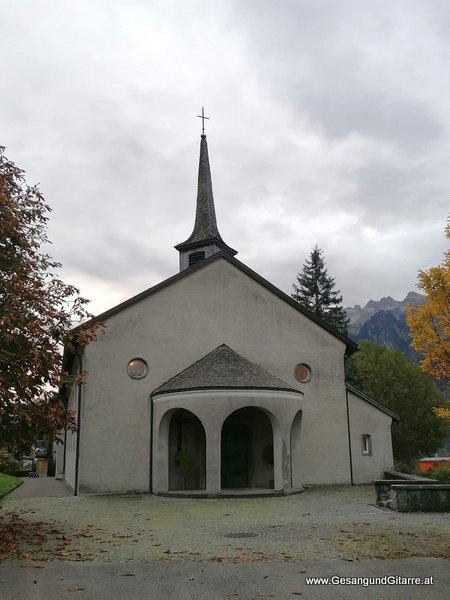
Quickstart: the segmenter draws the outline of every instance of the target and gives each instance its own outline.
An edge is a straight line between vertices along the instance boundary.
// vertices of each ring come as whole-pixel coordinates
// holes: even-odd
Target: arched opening
[[[254,488],[274,488],[273,433],[272,425],[268,416],[263,410],[253,407],[245,407],[234,412],[224,421],[221,434],[221,489]]]
[[[300,409],[295,416],[291,428],[291,438],[290,442],[291,448],[291,479],[292,487],[297,489],[302,487],[301,448],[301,434],[302,412]]]
[[[206,447],[205,431],[201,422],[193,413],[184,409],[178,409],[173,414],[170,422],[169,431],[169,490],[196,490],[205,489],[206,485],[205,467]]]

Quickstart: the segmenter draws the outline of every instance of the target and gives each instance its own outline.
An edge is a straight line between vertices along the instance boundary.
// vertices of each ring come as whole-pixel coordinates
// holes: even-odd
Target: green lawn
[[[0,472],[0,497],[6,495],[22,483],[22,481],[20,478],[9,475]]]

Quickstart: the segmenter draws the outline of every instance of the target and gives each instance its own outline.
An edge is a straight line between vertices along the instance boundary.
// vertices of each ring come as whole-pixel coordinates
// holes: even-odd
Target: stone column
[[[153,462],[152,470],[153,478],[153,492],[167,492],[169,488],[169,458],[168,454],[169,434],[169,429],[170,419],[163,417],[161,426],[159,426],[160,421],[157,415],[158,411],[155,409],[154,414],[152,460]]]
[[[210,495],[219,495],[221,490],[221,443],[220,430],[215,424],[209,426],[205,432],[206,438],[206,492]]]

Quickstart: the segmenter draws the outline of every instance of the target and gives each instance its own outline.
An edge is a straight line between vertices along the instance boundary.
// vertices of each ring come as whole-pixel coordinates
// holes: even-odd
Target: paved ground
[[[24,563],[16,561],[0,565],[0,597],[4,600],[217,600],[225,599],[240,600],[260,600],[266,598],[281,600],[300,598],[323,600],[405,600],[443,600],[450,597],[449,566],[446,561],[435,559],[406,559],[402,560],[352,562],[342,561],[268,562],[235,564],[231,563],[195,563],[187,562],[169,563],[131,564],[77,563],[60,561],[56,563]],[[433,577],[433,585],[364,585],[364,580],[358,585],[306,585],[306,577],[330,577],[362,578],[391,576],[400,582],[399,577],[410,577],[419,575]]]
[[[141,495],[73,497],[19,497],[26,491],[25,484],[3,501],[2,522],[11,525],[16,537],[0,546],[0,555],[40,559],[54,559],[145,562],[152,561],[177,562],[181,560],[253,562],[268,560],[356,559],[429,557],[450,558],[450,520],[447,515],[427,513],[397,513],[375,507],[373,486],[314,488],[304,494],[273,498],[215,499],[180,499]],[[30,480],[30,484],[40,484],[41,480]]]
[[[123,590],[123,594],[110,598],[227,598],[294,597],[297,593],[319,598],[405,598],[405,588],[400,586],[362,588],[343,586],[305,587],[305,572],[329,577],[337,573],[366,576],[404,573],[408,576],[427,576],[435,573],[437,580],[432,588],[408,586],[407,598],[442,598],[450,596],[450,521],[448,514],[396,513],[375,507],[373,486],[324,488],[311,489],[304,494],[277,498],[210,499],[179,499],[140,495],[75,497],[71,496],[27,497],[35,481],[36,494],[41,481],[36,479],[18,489],[4,500],[0,512],[0,579],[0,599],[49,598],[49,584],[54,597],[63,598],[65,589],[71,598],[75,590],[84,598],[106,598],[98,588]],[[60,482],[54,482],[53,494],[62,493]],[[133,595],[124,593],[127,586],[133,586]],[[207,590],[203,597],[199,590]]]
[[[63,480],[57,480],[53,477],[38,477],[34,478],[24,477],[21,485],[16,488],[9,494],[9,498],[19,499],[20,498],[49,497],[56,497],[73,496],[73,489]]]

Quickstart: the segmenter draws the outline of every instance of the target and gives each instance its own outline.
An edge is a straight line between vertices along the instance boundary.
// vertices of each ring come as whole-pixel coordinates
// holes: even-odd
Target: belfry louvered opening
[[[191,267],[205,260],[205,251],[197,251],[189,254],[189,267]]]

